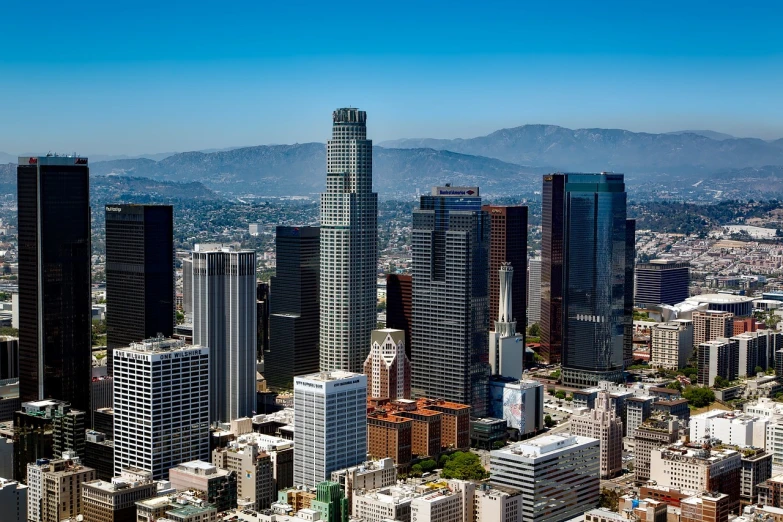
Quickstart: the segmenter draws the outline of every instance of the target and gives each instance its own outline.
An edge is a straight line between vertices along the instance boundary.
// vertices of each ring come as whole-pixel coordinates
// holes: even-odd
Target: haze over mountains
[[[625,173],[632,183],[661,181],[686,186],[706,177],[730,178],[732,170],[762,173],[774,180],[781,169],[767,166],[783,166],[783,139],[770,142],[754,138],[738,138],[711,131],[681,131],[662,134],[640,133],[614,129],[571,129],[550,125],[526,125],[519,127],[499,130],[483,137],[449,140],[425,138],[388,141],[374,146],[374,182],[376,190],[383,195],[409,197],[434,185],[447,182],[481,186],[485,194],[527,193],[540,188],[540,174],[550,171],[596,171],[611,170]],[[316,194],[323,190],[325,171],[325,146],[321,142],[290,145],[267,145],[206,152],[186,152],[154,158],[131,158],[106,161],[91,161],[91,174],[144,177],[162,181],[199,182],[212,189],[225,193],[275,196]],[[0,162],[17,159],[0,153]]]

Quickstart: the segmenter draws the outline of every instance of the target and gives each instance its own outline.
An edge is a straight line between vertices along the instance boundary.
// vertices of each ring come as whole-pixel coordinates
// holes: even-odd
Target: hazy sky
[[[11,153],[34,151],[129,154],[327,140],[333,108],[351,105],[368,111],[369,136],[377,142],[404,137],[471,137],[526,123],[546,123],[572,127],[609,127],[654,132],[687,129],[710,129],[740,136],[783,138],[783,3],[710,1],[646,2],[583,1],[443,2],[431,0],[380,2],[270,2],[129,1],[36,2],[10,0],[0,6],[0,151]]]

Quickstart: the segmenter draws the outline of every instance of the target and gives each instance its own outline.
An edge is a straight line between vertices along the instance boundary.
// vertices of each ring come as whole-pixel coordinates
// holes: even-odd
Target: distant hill
[[[714,131],[708,130],[684,130],[682,131],[676,131],[665,133],[667,134],[676,135],[689,134],[693,134],[709,138],[715,140],[720,141],[728,139],[738,139],[731,135]]]
[[[552,125],[525,125],[520,127],[499,130],[488,135],[469,139],[440,140],[436,139],[406,139],[384,142],[381,146],[400,148],[431,148],[494,158],[508,162],[526,165],[551,165],[562,171],[595,171],[610,170],[629,173],[647,173],[703,171],[771,165],[783,165],[783,145],[754,138],[729,138],[718,140],[690,132],[669,134],[636,133],[617,129],[569,129]]]
[[[326,146],[319,143],[260,146],[208,153],[192,152],[173,155],[157,162],[148,159],[120,160],[91,163],[91,173],[101,175],[116,174],[174,181],[198,181],[216,190],[234,193],[251,193],[263,195],[299,195],[316,194],[324,191],[326,168]],[[433,185],[448,182],[459,184],[479,185],[487,191],[496,188],[503,191],[513,190],[519,193],[540,182],[536,175],[545,171],[507,163],[494,159],[430,149],[389,149],[373,147],[374,189],[385,196],[399,195],[407,197],[415,193],[428,190]]]

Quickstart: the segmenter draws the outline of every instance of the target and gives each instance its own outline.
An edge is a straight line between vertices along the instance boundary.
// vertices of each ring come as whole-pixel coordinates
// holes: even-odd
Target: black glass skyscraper
[[[563,384],[576,387],[594,386],[602,380],[619,382],[623,379],[624,332],[626,321],[626,280],[627,246],[626,195],[623,174],[603,173],[599,174],[556,174],[554,178],[563,177],[564,186],[563,211],[563,315],[562,374]]]
[[[268,386],[275,389],[293,389],[293,376],[317,372],[319,368],[319,327],[320,229],[316,227],[300,227],[278,226],[276,232],[276,275],[271,278],[270,288],[269,351],[265,354],[264,373]]]
[[[413,211],[412,252],[412,388],[415,395],[444,399],[470,405],[474,416],[487,415],[488,385],[490,372],[487,330],[489,295],[488,275],[490,224],[487,212],[482,210],[478,187],[433,187],[432,195],[421,196],[420,209]]]
[[[169,205],[110,204],[105,207],[106,225],[106,280],[107,308],[106,313],[107,329],[108,373],[112,374],[112,351],[116,348],[128,347],[130,343],[156,337],[159,333],[168,338],[172,335],[174,323],[174,259],[173,236],[173,207]]]
[[[564,247],[563,243],[564,223],[564,201],[565,175],[546,175],[543,179],[542,202],[542,243],[541,266],[541,307],[540,311],[541,355],[547,362],[554,364],[560,363],[562,346],[563,266]]]
[[[50,398],[66,401],[75,409],[89,412],[91,375],[91,231],[89,197],[89,171],[87,157],[20,157],[17,172],[19,260],[19,309],[20,395],[22,402]]]

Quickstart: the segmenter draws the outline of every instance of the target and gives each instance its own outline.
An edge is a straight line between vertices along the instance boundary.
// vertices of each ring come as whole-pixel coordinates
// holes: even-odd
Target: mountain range
[[[783,165],[783,140],[769,141],[753,138],[739,138],[711,131],[681,131],[661,134],[639,133],[616,129],[571,129],[550,125],[524,125],[469,139],[412,138],[383,142],[373,148],[374,186],[381,195],[408,197],[445,182],[481,187],[484,194],[520,194],[540,189],[540,174],[554,171],[613,171],[626,173],[628,181],[655,190],[655,185],[679,185],[687,187],[698,181],[716,176],[724,180],[735,171],[777,179]],[[160,181],[203,183],[208,188],[224,194],[251,194],[272,196],[317,194],[323,190],[325,179],[326,151],[322,142],[289,145],[268,145],[203,152],[186,152],[151,158],[126,158],[91,162],[91,174],[142,177]]]

